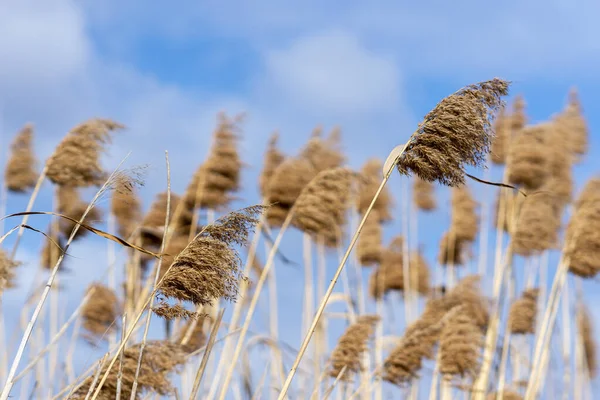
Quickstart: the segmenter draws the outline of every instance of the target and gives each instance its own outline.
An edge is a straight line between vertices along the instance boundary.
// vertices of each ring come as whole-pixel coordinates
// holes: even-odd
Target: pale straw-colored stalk
[[[14,384],[13,380],[27,344],[29,340],[35,324],[41,312],[56,277],[64,256],[80,226],[78,223],[74,228],[65,245],[64,251],[60,256],[51,272],[40,299],[33,313],[25,331],[10,370],[6,383],[0,396],[0,400],[4,400],[8,399],[11,390]],[[79,220],[80,224],[85,218],[100,196],[107,188],[116,173],[114,171],[94,197]],[[30,203],[32,205],[34,199],[33,194]],[[125,160],[127,157],[119,164],[119,167]],[[45,175],[44,171],[41,176]],[[14,251],[17,250],[15,245]]]
[[[280,400],[284,399],[291,384],[292,380],[311,339],[315,329],[318,323],[336,284],[344,268],[346,262],[358,238],[367,218],[372,211],[373,207],[395,168],[396,162],[406,149],[407,145],[406,143],[398,153],[386,172],[377,190],[356,231],[353,236],[347,249],[332,279],[323,299],[322,299],[307,335],[305,335],[303,342],[300,348],[291,370],[287,377],[281,392],[278,398]]]
[[[167,234],[169,229],[171,197],[171,185],[170,166],[168,154],[168,151],[165,151],[165,156],[167,179],[167,200],[164,227],[163,238],[160,250],[161,255],[160,256],[155,271],[153,290],[156,290],[159,280],[161,268],[163,260],[162,254],[164,253],[165,249]],[[135,400],[138,386],[138,380],[143,358],[143,353],[147,343],[147,338],[149,331],[153,311],[152,310],[155,299],[153,295],[150,300],[149,306],[146,319],[144,331],[139,352],[138,360],[131,392],[130,400]]]
[[[314,302],[314,296],[313,287],[314,283],[313,274],[312,247],[312,241],[310,235],[304,231],[303,236],[303,250],[304,272],[304,289],[303,293],[304,297],[302,319],[302,334],[306,334],[308,328],[310,323],[310,319],[313,314]],[[298,395],[300,398],[304,398],[304,391],[307,387],[307,382],[309,378],[303,373],[299,378],[299,391]],[[312,368],[316,368],[314,372],[318,377],[318,360],[316,356],[316,347],[313,343],[312,350],[313,350],[312,354],[314,363]]]
[[[568,279],[565,285],[564,292],[561,302],[562,320],[562,327],[561,331],[562,341],[563,373],[563,400],[568,400],[570,392],[571,382],[571,356],[572,352],[571,345],[571,328],[569,286]]]
[[[498,381],[498,385],[496,397],[496,400],[502,400],[504,393],[504,389],[506,381],[507,369],[511,340],[511,331],[508,326],[504,331],[504,335],[501,355]],[[512,275],[507,277],[508,304],[512,304],[515,296],[515,283],[514,270]]]
[[[278,343],[279,339],[279,329],[277,295],[276,267],[274,266],[271,270],[268,277],[269,311],[269,321],[270,335],[272,340]],[[275,345],[274,350],[273,359],[270,363],[270,369],[271,379],[270,385],[272,390],[276,390],[283,383],[284,375],[282,353],[280,347]],[[270,254],[271,247],[267,240],[264,244],[266,254]],[[276,382],[278,386],[274,386]]]
[[[407,326],[413,321],[412,307],[413,299],[412,286],[413,280],[411,274],[409,254],[409,218],[408,220],[410,198],[408,191],[408,178],[404,176],[401,182],[401,188],[402,192],[401,201],[401,228],[404,238],[402,245],[402,258],[404,297],[403,301],[404,307],[405,326]]]
[[[123,358],[124,354],[122,351],[119,358],[119,363],[117,377],[116,396],[116,400],[120,400],[121,396],[122,387],[123,363]],[[121,341],[121,345],[125,345],[123,343],[127,329],[127,314],[128,313],[124,312],[122,318]]]
[[[200,364],[195,377],[193,386],[192,391],[190,396],[190,400],[194,400],[197,399],[198,394],[206,367],[215,342],[216,337],[224,314],[225,309],[222,309],[219,313],[214,323],[213,324],[210,336]]]

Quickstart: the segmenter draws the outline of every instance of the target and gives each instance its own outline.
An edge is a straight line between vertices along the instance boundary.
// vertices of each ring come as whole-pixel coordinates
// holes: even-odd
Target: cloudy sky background
[[[577,86],[590,130],[590,154],[575,170],[578,185],[599,171],[600,119],[596,110],[600,100],[600,48],[599,3],[589,0],[485,3],[473,1],[446,2],[346,1],[321,2],[310,0],[294,5],[264,1],[183,1],[160,5],[139,0],[90,2],[55,0],[46,2],[6,0],[0,3],[0,144],[3,152],[14,133],[29,121],[36,125],[36,152],[43,161],[70,128],[91,117],[110,117],[126,125],[128,130],[116,135],[105,165],[113,167],[130,151],[126,165],[149,164],[143,193],[146,208],[154,195],[165,188],[164,150],[170,153],[173,191],[181,192],[206,154],[217,111],[247,112],[241,151],[248,167],[244,172],[244,189],[234,207],[259,202],[256,182],[268,136],[277,128],[281,133],[281,148],[294,155],[318,123],[328,130],[338,124],[342,129],[344,146],[351,166],[358,167],[370,157],[385,158],[392,147],[406,140],[422,116],[441,99],[464,85],[498,76],[513,81],[512,94],[524,94],[531,123],[545,120],[564,106],[569,87]],[[66,316],[74,308],[89,279],[104,279],[104,261],[94,255],[105,250],[106,243],[94,239],[73,245],[69,264],[76,267],[62,279],[68,294],[64,299]],[[290,307],[288,314],[298,313],[302,290],[300,270],[281,268],[282,306]],[[445,212],[423,218],[421,236],[429,259],[434,261],[437,243],[449,217]],[[28,232],[19,256],[34,265],[24,266],[20,279],[27,288],[33,277],[43,276],[35,267],[40,238]],[[23,296],[22,291],[11,291],[3,298],[8,327],[14,326]],[[297,318],[282,319],[282,332],[293,347],[299,344]],[[51,209],[50,184],[46,184],[35,209]],[[26,197],[12,195],[8,200],[8,212],[22,211]],[[283,249],[300,260],[296,235],[292,234]],[[398,197],[400,180],[396,175],[389,184]],[[36,218],[32,224],[43,230],[48,220]],[[388,238],[399,231],[396,223],[385,232]],[[594,284],[586,284],[589,300],[594,298]],[[473,188],[479,194],[486,189]]]

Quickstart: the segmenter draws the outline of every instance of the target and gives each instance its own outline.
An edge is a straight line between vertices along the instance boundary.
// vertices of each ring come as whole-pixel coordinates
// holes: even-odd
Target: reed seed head
[[[77,188],[73,186],[63,186],[61,185],[56,188],[57,192],[58,212],[79,221],[89,206],[81,198]],[[77,224],[69,219],[61,218],[59,221],[59,232],[65,237],[69,237]],[[83,223],[90,225],[102,219],[102,214],[100,209],[93,207],[89,210]],[[74,237],[74,240],[79,239],[89,234],[87,229],[80,227]]]
[[[4,250],[0,248],[0,296],[4,291],[5,289],[9,289],[14,287],[15,269],[22,264],[17,261],[12,260],[9,256]]]
[[[142,247],[152,248],[157,249],[161,247],[166,215],[168,195],[165,191],[157,195],[149,210],[144,217],[141,223],[141,227]],[[173,227],[174,235],[188,235],[192,227],[193,214],[191,210],[186,207],[185,204],[179,205],[182,198],[171,192],[170,213],[171,220],[168,224]],[[179,216],[175,223],[173,219],[177,217],[176,212],[179,207]]]
[[[432,211],[436,209],[435,190],[433,183],[424,180],[415,175],[413,183],[413,200],[417,208],[423,211]]]
[[[330,247],[334,247],[339,244],[339,235],[346,221],[346,214],[353,177],[352,171],[347,168],[340,167],[320,172],[304,189],[296,201],[293,223],[297,228],[316,237],[323,237],[325,244]]]
[[[523,398],[519,393],[509,390],[504,390],[500,395],[499,400],[523,400]],[[486,400],[496,400],[498,397],[498,393],[491,393],[487,395]]]
[[[278,132],[275,132],[271,137],[269,141],[267,150],[264,157],[263,169],[259,178],[259,185],[261,196],[264,198],[268,198],[268,189],[276,169],[285,159],[285,155],[278,149],[277,144],[279,137]]]
[[[552,128],[552,125],[548,123],[542,123],[525,127],[515,134],[511,142],[507,162],[507,178],[509,183],[521,186],[530,191],[538,190],[548,177],[550,172],[549,157],[548,158],[549,149],[547,136]]]
[[[508,148],[512,135],[511,116],[506,114],[505,107],[501,107],[498,112],[498,114],[494,124],[494,128],[495,134],[491,144],[490,153],[490,158],[493,164],[502,165],[506,162]]]
[[[586,364],[590,379],[594,379],[597,374],[597,348],[594,331],[593,322],[588,311],[585,307],[580,307],[577,317],[578,331],[581,338]]]
[[[300,153],[299,157],[308,161],[318,173],[319,172],[329,169],[337,168],[344,164],[345,158],[341,150],[341,135],[339,129],[334,129],[326,139],[322,138],[320,132],[316,134],[314,133]]]
[[[63,236],[59,233],[53,234],[50,232],[48,236],[52,237],[55,243],[52,242],[47,238],[44,239],[44,245],[42,248],[40,256],[40,263],[43,269],[52,270],[55,266],[62,253],[62,249],[64,249],[64,244],[65,240]],[[64,258],[59,268],[62,269],[64,264]],[[60,250],[56,245],[57,243],[60,247]]]
[[[382,260],[382,228],[377,210],[373,210],[366,220],[362,231],[357,243],[356,253],[361,265],[366,266],[379,265]]]
[[[600,270],[600,178],[594,178],[587,183],[575,204],[575,208],[570,221],[567,227],[565,237],[565,245],[563,249],[565,260],[568,260],[570,272],[583,278],[593,278]]]
[[[105,144],[110,143],[112,131],[125,128],[124,126],[111,120],[95,118],[87,121],[73,128],[58,145],[53,154],[47,161],[47,176],[54,184],[68,186],[79,187],[98,186],[108,177],[100,164],[99,158]]]
[[[440,241],[438,257],[438,262],[442,265],[462,266],[466,260],[466,253],[468,244],[466,241],[457,239],[457,235],[453,230],[445,232]]]
[[[558,233],[561,225],[559,209],[556,197],[551,194],[542,192],[529,196],[524,200],[519,216],[519,220],[516,224],[512,239],[513,251],[517,254],[525,256],[529,256],[540,253],[546,250],[552,249],[558,247]]]
[[[515,95],[512,105],[512,113],[510,119],[510,127],[513,135],[518,133],[522,129],[526,126],[527,122],[526,107],[527,105],[524,98],[521,94]]]
[[[473,378],[477,375],[480,363],[479,357],[483,342],[482,332],[475,322],[469,315],[462,314],[458,314],[452,317],[442,330],[440,337],[440,354],[439,367],[440,373],[444,375],[445,379],[456,377],[462,378],[467,377]]]
[[[16,136],[11,145],[11,153],[5,171],[5,184],[7,189],[12,192],[18,193],[22,193],[34,187],[37,181],[37,176],[36,167],[37,161],[32,148],[33,132],[33,125],[28,123],[22,129]]]
[[[126,238],[130,237],[141,221],[142,217],[141,202],[131,181],[124,176],[120,176],[116,181],[114,191],[111,200],[111,211],[115,218],[118,226],[118,232],[121,237]]]
[[[465,183],[465,169],[466,165],[479,166],[484,164],[486,156],[489,151],[493,135],[492,123],[495,113],[502,105],[501,96],[507,95],[509,82],[496,78],[495,79],[467,86],[442,100],[434,109],[427,114],[415,133],[411,136],[404,152],[397,161],[397,167],[400,173],[407,175],[412,172],[427,181],[436,181],[449,186],[457,186]]]
[[[90,296],[84,305],[82,311],[82,326],[92,338],[97,339],[103,338],[108,339],[107,333],[112,330],[116,330],[118,323],[118,317],[120,313],[120,308],[119,301],[114,291],[107,286],[97,283],[93,283],[88,288],[86,293],[90,293]]]
[[[329,376],[336,378],[345,366],[347,368],[341,379],[348,381],[354,376],[352,375],[363,371],[362,360],[362,355],[368,350],[368,340],[374,334],[375,325],[379,322],[380,317],[376,315],[365,315],[358,318],[356,322],[349,327],[340,338],[330,357],[331,366]]]
[[[240,257],[233,246],[246,244],[248,235],[258,221],[257,216],[264,212],[265,206],[254,206],[230,213],[207,226],[175,258],[169,270],[165,274],[159,288],[159,300],[171,299],[190,302],[197,306],[212,305],[215,300],[222,299],[232,301],[237,300],[239,280],[246,279],[242,274]]]
[[[535,333],[537,310],[537,302],[539,293],[539,289],[535,288],[531,288],[524,291],[521,297],[512,304],[510,308],[508,320],[508,329],[513,334],[526,335]]]
[[[377,191],[383,178],[382,172],[382,162],[378,159],[374,158],[369,160],[361,167],[358,189],[357,204],[358,212],[364,215]],[[373,207],[373,211],[377,211],[379,217],[382,222],[390,221],[392,218],[390,210],[392,206],[392,200],[388,188],[384,187]]]
[[[458,241],[462,241],[471,242],[475,240],[478,232],[479,219],[477,213],[476,214],[477,203],[474,199],[467,185],[458,187],[452,188],[452,197],[451,204],[452,208],[451,223],[451,230],[454,234],[455,239]]]

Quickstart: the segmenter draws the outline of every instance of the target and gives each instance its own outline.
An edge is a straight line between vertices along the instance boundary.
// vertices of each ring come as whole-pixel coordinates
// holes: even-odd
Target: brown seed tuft
[[[379,267],[374,271],[369,280],[369,291],[372,297],[376,299],[380,298],[386,293],[393,290],[404,291],[404,273],[403,264],[402,237],[396,237],[392,242],[389,247],[382,252],[382,261]],[[419,294],[426,295],[429,291],[429,269],[425,260],[420,253],[416,252],[410,256],[409,273],[411,276],[411,289],[418,291]]]
[[[339,244],[339,237],[338,232],[342,230],[346,220],[346,214],[353,177],[351,169],[339,167],[322,171],[306,186],[298,198],[295,205],[296,209],[292,222],[297,228],[316,237],[322,236],[326,245],[330,247],[334,247]]]
[[[356,246],[356,252],[359,262],[364,266],[370,266],[380,264],[382,260],[382,228],[379,216],[377,210],[373,210],[366,220]]]
[[[508,94],[509,82],[496,78],[495,79],[467,86],[442,100],[434,109],[427,114],[415,133],[411,136],[404,152],[397,162],[399,173],[407,175],[412,172],[427,181],[438,181],[444,185],[457,186],[465,183],[465,169],[466,165],[481,166],[485,161],[485,157],[490,148],[492,136],[492,121],[495,113],[502,105],[501,96]]]
[[[331,355],[330,361],[331,365],[329,373],[331,377],[336,378],[344,367],[347,369],[341,379],[343,380],[350,381],[354,374],[361,372],[363,370],[362,361],[362,355],[367,351],[368,347],[367,342],[374,332],[375,326],[379,321],[380,317],[376,315],[366,315],[358,318],[356,322],[346,329],[346,330],[339,340]]]
[[[517,133],[526,126],[527,122],[526,107],[526,102],[521,94],[516,95],[512,104],[512,113],[510,119],[510,127],[513,135]]]
[[[582,112],[582,108],[578,98],[577,91],[573,88],[569,94],[569,102],[563,111],[557,116],[556,120],[563,135],[568,138],[569,149],[575,154],[579,156],[582,156],[588,152],[589,145],[588,140],[589,131],[584,117]]]
[[[507,178],[509,183],[521,186],[530,191],[539,189],[549,176],[549,159],[548,155],[550,150],[548,144],[547,136],[552,129],[552,125],[548,123],[541,123],[525,127],[516,133],[510,145],[507,163]]]
[[[141,206],[141,202],[131,181],[123,175],[118,178],[115,183],[115,189],[112,195],[111,204],[111,211],[115,218],[118,225],[118,232],[121,237],[126,238],[130,237],[140,222],[142,217]]]
[[[83,328],[87,331],[87,334],[96,339],[102,338],[107,339],[105,335],[108,331],[116,329],[118,322],[117,320],[120,313],[120,308],[119,301],[114,291],[106,286],[98,283],[93,283],[88,288],[86,293],[92,293],[84,305],[82,311]]]
[[[540,253],[546,250],[556,248],[558,244],[558,235],[560,227],[560,213],[556,198],[551,194],[542,192],[529,196],[524,200],[519,216],[519,220],[516,225],[512,240],[513,251],[517,254],[525,256],[529,256]]]
[[[586,364],[589,374],[590,379],[595,379],[597,372],[597,348],[592,320],[588,311],[585,307],[581,307],[578,313],[577,317],[578,331],[581,336]]]
[[[44,239],[44,245],[41,251],[40,258],[40,263],[43,269],[52,270],[55,266],[61,254],[61,249],[64,249],[64,245],[65,239],[61,234],[54,235],[48,234],[53,239],[55,243],[53,243],[47,238]],[[64,262],[64,258],[61,265],[59,270],[63,268]],[[60,245],[60,249],[56,247],[56,244]]]
[[[81,200],[79,193],[77,188],[72,186],[61,186],[56,187],[57,192],[58,212],[79,221],[85,212],[88,206],[85,202]],[[62,235],[69,238],[73,230],[77,224],[70,220],[64,218],[60,218],[59,223],[59,230]],[[102,214],[100,208],[92,207],[86,216],[84,223],[91,225],[102,219]],[[80,227],[75,235],[74,240],[79,239],[89,234],[88,230]]]
[[[341,143],[341,137],[339,129],[334,129],[326,139],[323,139],[319,133],[312,136],[300,153],[299,157],[307,160],[317,172],[317,173],[325,170],[340,167],[345,162],[345,158],[340,149]]]
[[[141,222],[141,227],[142,247],[156,249],[160,248],[162,241],[164,227],[167,207],[167,193],[164,192],[157,195],[149,210]],[[186,235],[190,233],[193,217],[193,213],[183,205],[179,209],[179,215],[177,223],[170,222],[174,228],[175,235]],[[170,212],[171,219],[176,217],[175,212],[180,204],[181,198],[175,194],[171,193]]]
[[[14,269],[21,265],[21,263],[17,261],[10,259],[8,255],[4,250],[0,248],[0,296],[4,291],[5,289],[9,289],[14,287],[14,283],[15,273]]]
[[[138,379],[138,388],[135,399],[140,399],[144,393],[156,393],[162,396],[173,395],[174,389],[170,381],[169,375],[186,362],[186,350],[183,346],[165,341],[148,341],[144,348],[142,361]],[[141,344],[137,344],[126,348],[123,352],[121,398],[127,399],[131,396],[137,368]],[[116,399],[119,363],[115,363],[110,371],[107,379],[102,388],[98,397],[99,400]],[[94,380],[92,375],[85,380],[83,385],[75,392],[72,398],[78,400],[85,399]],[[107,361],[101,371],[100,377],[109,369]]]
[[[95,118],[87,121],[73,128],[59,144],[47,162],[47,176],[54,184],[78,187],[85,187],[102,184],[107,175],[102,168],[99,161],[100,154],[105,144],[110,142],[112,131],[125,128],[124,126],[112,120]]]
[[[263,212],[266,207],[260,206],[253,206],[238,211],[232,212],[205,227],[187,247],[177,255],[169,270],[164,276],[159,288],[159,299],[173,299],[190,302],[197,306],[204,305],[212,305],[214,301],[220,298],[232,301],[237,300],[239,280],[246,279],[242,274],[240,257],[233,246],[246,244],[248,235],[258,221],[257,216]]]
[[[279,134],[276,131],[271,137],[269,141],[267,150],[264,157],[264,163],[259,180],[259,185],[261,196],[264,198],[268,198],[268,189],[276,169],[285,160],[285,156],[277,147],[277,143],[279,138]]]
[[[477,375],[480,362],[479,358],[481,349],[483,344],[483,338],[481,330],[470,316],[465,314],[458,314],[452,317],[441,331],[440,340],[440,356],[439,367],[440,373],[444,375],[445,379],[449,379],[453,377],[469,377],[473,378]]]
[[[432,182],[425,181],[417,176],[415,176],[413,186],[413,200],[417,208],[424,211],[431,211],[435,210],[436,206],[435,193],[435,188]]]
[[[465,253],[467,249],[468,243],[463,240],[457,240],[457,235],[452,231],[445,232],[440,241],[438,257],[438,262],[442,265],[447,265],[460,266],[464,264],[466,257]]]
[[[382,162],[378,159],[369,159],[363,166],[360,172],[359,186],[357,200],[357,207],[360,214],[364,214],[368,208],[383,178],[382,171]],[[377,211],[381,222],[390,221],[392,218],[390,211],[392,204],[392,200],[388,189],[385,186],[373,207],[373,211]]]
[[[495,134],[491,144],[490,158],[492,162],[497,165],[502,165],[506,162],[507,152],[512,135],[511,122],[511,116],[506,114],[506,109],[503,107],[499,109],[497,117],[494,124],[494,128]]]
[[[593,278],[600,270],[600,178],[595,178],[588,181],[576,202],[574,211],[566,230],[563,252],[565,259],[569,261],[569,271],[574,274],[584,278]]]
[[[196,319],[188,321],[181,329],[177,337],[176,342],[182,344],[190,353],[198,350],[207,344],[207,338],[206,331],[210,325],[211,319],[207,314],[203,314]]]
[[[33,152],[32,146],[33,132],[33,125],[28,123],[23,128],[17,135],[11,145],[11,154],[6,167],[5,174],[5,183],[8,190],[13,192],[20,193],[25,192],[34,187],[37,181],[37,176],[36,167],[37,161]]]
[[[495,204],[495,208],[494,223],[496,228],[504,230],[506,232],[512,232],[513,214],[515,211],[516,202],[519,195],[513,193],[498,191],[496,197]],[[500,209],[500,202],[503,195],[503,206],[504,216],[502,216],[502,221],[499,220],[501,210]]]
[[[499,399],[502,400],[523,400],[523,398],[519,393],[509,390],[504,390],[501,394]],[[498,395],[497,393],[492,393],[487,395],[486,400],[496,400]]]
[[[537,288],[532,288],[524,291],[521,297],[518,299],[511,305],[508,320],[508,328],[512,334],[526,335],[527,334],[535,334],[537,311],[537,302],[539,291]]]
[[[473,198],[468,186],[455,187],[451,189],[452,193],[451,208],[452,206],[451,225],[450,229],[454,233],[455,240],[460,241],[471,242],[475,240],[477,236],[479,221],[476,211],[477,203]]]

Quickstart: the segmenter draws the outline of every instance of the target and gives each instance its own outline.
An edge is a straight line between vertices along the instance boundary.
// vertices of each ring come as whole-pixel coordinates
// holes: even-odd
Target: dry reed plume
[[[47,176],[54,184],[78,187],[85,187],[102,184],[107,176],[100,164],[99,158],[105,144],[110,142],[112,131],[125,128],[122,124],[106,119],[91,119],[73,128],[58,145],[53,154],[47,161]]]
[[[246,278],[242,276],[240,256],[232,246],[246,244],[248,234],[258,222],[257,216],[263,212],[266,207],[260,206],[254,206],[230,213],[204,228],[184,250],[179,253],[173,262],[170,269],[165,274],[159,288],[158,296],[161,301],[160,309],[163,315],[167,314],[169,309],[174,308],[166,303],[165,299],[173,299],[192,303],[196,306],[212,305],[214,301],[220,298],[231,301],[236,301],[238,293],[239,280]]]
[[[505,107],[501,107],[498,112],[494,125],[495,134],[490,147],[490,160],[497,165],[503,165],[506,161],[508,147],[512,137],[511,120],[511,116],[507,115]]]
[[[167,193],[164,192],[157,195],[149,210],[144,217],[141,223],[141,233],[143,246],[157,249],[161,246],[165,221],[167,205]],[[170,205],[170,214],[172,218],[177,218],[176,224],[173,220],[169,223],[173,228],[174,234],[179,235],[185,235],[189,234],[193,218],[192,212],[184,206],[179,206],[180,201],[182,201],[180,197],[172,193]],[[175,211],[179,208],[179,215],[177,216]]]
[[[14,288],[15,269],[22,263],[12,260],[4,250],[0,248],[0,296],[6,289]]]
[[[556,120],[558,127],[562,134],[569,138],[568,142],[570,150],[575,154],[580,157],[587,153],[589,148],[588,137],[589,133],[586,121],[582,113],[582,108],[578,98],[577,91],[573,88],[569,94],[569,100],[567,105],[563,111],[557,116]]]
[[[449,232],[445,232],[440,241],[438,256],[438,262],[442,265],[448,265],[459,266],[463,265],[466,260],[466,254],[468,243],[463,240],[457,240],[456,232],[450,231]]]
[[[369,290],[370,294],[373,298],[378,299],[388,292],[393,290],[404,291],[403,247],[403,237],[396,237],[392,242],[388,248],[383,251],[381,264],[372,274],[369,280]],[[417,251],[411,255],[408,271],[411,275],[410,282],[416,283],[416,287],[410,288],[425,296],[429,291],[429,280],[430,274],[428,266],[423,257]]]
[[[57,208],[58,212],[79,221],[85,212],[88,206],[81,198],[77,188],[73,186],[65,186],[61,185],[57,187]],[[60,218],[59,223],[59,231],[64,237],[69,237],[77,224],[70,220],[64,218]],[[99,221],[102,217],[101,210],[93,206],[89,211],[84,222],[87,224],[92,224]],[[89,234],[89,230],[80,228],[75,235],[74,240],[79,239]]]
[[[357,201],[358,212],[363,215],[369,206],[377,190],[382,179],[382,162],[378,159],[373,158],[366,162],[361,169],[359,183]],[[392,204],[392,200],[388,189],[384,187],[373,207],[373,211],[377,211],[380,221],[384,222],[392,219],[390,211]]]
[[[492,122],[495,113],[502,105],[501,96],[508,94],[509,82],[496,78],[495,79],[467,86],[442,100],[433,110],[428,113],[408,142],[404,152],[397,161],[399,173],[407,175],[412,172],[427,181],[438,181],[444,185],[457,186],[465,183],[465,169],[466,165],[481,166],[485,161],[486,156],[489,151],[493,135]]]
[[[522,129],[526,126],[527,122],[526,107],[526,103],[522,95],[519,94],[515,96],[512,105],[512,110],[510,118],[510,128],[513,135],[518,133]]]
[[[118,227],[118,232],[121,237],[128,238],[134,231],[140,222],[142,217],[141,206],[141,202],[131,181],[122,176],[115,181],[115,188],[111,200],[111,212],[115,217]]]
[[[259,180],[259,187],[262,198],[268,198],[268,189],[276,169],[285,159],[285,155],[278,149],[277,144],[279,137],[279,135],[276,131],[271,137],[269,141],[267,151],[265,152],[263,166]]]
[[[37,179],[36,165],[37,161],[32,148],[33,128],[33,124],[26,124],[23,128],[17,135],[11,145],[11,153],[5,171],[5,184],[8,190],[13,192],[20,193],[25,192],[35,186]]]
[[[338,376],[344,367],[346,367],[346,371],[341,379],[350,381],[353,375],[363,370],[362,361],[362,357],[368,348],[368,340],[374,334],[375,325],[379,322],[380,317],[376,315],[365,315],[358,318],[356,322],[346,329],[344,333],[340,338],[330,357],[331,369],[330,367],[329,375],[334,378]]]
[[[299,157],[307,160],[314,168],[318,172],[339,167],[345,162],[345,157],[341,150],[341,133],[339,128],[335,128],[327,138],[322,138],[321,135],[320,130],[315,130],[312,136],[301,151]]]
[[[118,317],[120,313],[120,308],[119,301],[114,291],[107,286],[97,283],[93,283],[88,288],[86,293],[92,293],[82,308],[82,326],[92,338],[106,338],[105,334],[110,330],[116,330],[118,323]]]
[[[578,331],[582,341],[585,360],[590,379],[594,379],[596,377],[597,369],[597,348],[593,326],[593,322],[588,311],[585,307],[580,307],[577,317]]]
[[[363,266],[369,266],[381,264],[382,259],[382,228],[378,211],[373,210],[365,222],[361,235],[358,240],[356,247],[356,254],[359,261]]]
[[[558,235],[561,225],[559,209],[557,202],[557,198],[551,194],[543,192],[527,197],[524,201],[519,214],[519,221],[516,225],[512,239],[513,251],[517,254],[525,256],[529,256],[540,253],[546,250],[552,249],[558,247]]]
[[[61,249],[63,249],[65,240],[63,236],[59,234],[54,235],[48,234],[53,239],[55,243],[49,240],[48,238],[44,239],[44,245],[42,248],[40,256],[40,265],[44,268],[48,270],[52,270],[58,261],[61,254]],[[61,269],[64,268],[64,260],[60,266]],[[60,249],[55,246],[60,245]]]
[[[497,229],[501,229],[505,232],[512,232],[513,217],[515,210],[518,194],[510,193],[509,192],[497,191],[495,202],[495,213],[493,218],[494,224]],[[503,210],[500,209],[500,204],[502,198],[503,204]],[[503,211],[503,216],[500,215],[501,211]]]
[[[424,211],[432,211],[436,209],[435,190],[433,183],[426,181],[422,179],[415,175],[413,186],[413,200],[417,208]]]
[[[189,320],[182,328],[175,342],[183,345],[188,352],[192,353],[200,349],[206,345],[207,341],[206,328],[211,319],[208,315],[204,314],[193,320]]]
[[[537,310],[537,302],[539,291],[537,288],[526,289],[522,294],[522,296],[513,303],[510,308],[508,320],[508,329],[513,334],[526,335],[535,333]]]
[[[507,166],[507,176],[510,183],[521,186],[528,190],[534,190],[539,189],[548,177],[550,168],[548,157],[549,149],[547,143],[547,136],[552,128],[552,125],[548,123],[541,123],[525,127],[515,134],[510,145]]]
[[[473,378],[477,375],[480,363],[479,358],[483,343],[483,336],[481,330],[473,319],[469,315],[463,314],[459,314],[452,317],[443,328],[440,335],[440,354],[439,367],[440,373],[444,375],[446,379],[453,377],[469,377]]]
[[[568,225],[565,236],[565,245],[563,251],[565,259],[569,262],[569,271],[574,274],[586,278],[593,278],[600,270],[600,179],[595,178],[588,181],[576,202],[574,212]]]
[[[504,390],[501,394],[499,398],[499,400],[523,400],[523,398],[519,393],[509,390]],[[492,393],[487,395],[486,399],[489,400],[495,400],[499,397],[497,393]]]
[[[472,195],[467,185],[450,189],[452,190],[452,195],[451,206],[452,208],[450,228],[454,235],[455,240],[460,241],[472,242],[476,239],[478,231],[479,219],[476,212],[477,204]]]
[[[335,247],[339,242],[339,232],[343,231],[343,227],[346,221],[346,215],[353,177],[351,169],[339,167],[322,171],[306,186],[296,201],[296,208],[293,223],[297,228],[316,237],[322,237],[326,246]]]
[[[141,398],[143,394],[154,393],[162,396],[173,395],[174,388],[169,375],[186,362],[186,351],[182,346],[164,341],[148,341],[144,347],[143,356],[138,378],[138,387],[135,399]],[[123,352],[121,398],[126,399],[130,398],[137,368],[141,344],[137,344],[127,348]],[[101,389],[97,398],[101,400],[116,399],[119,366],[117,362],[111,369],[107,379]],[[86,378],[83,385],[74,393],[72,398],[80,400],[85,399],[93,382],[93,376]],[[107,370],[107,364],[101,370],[102,376]]]

